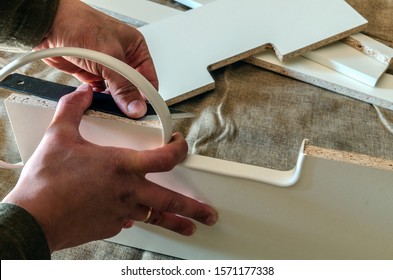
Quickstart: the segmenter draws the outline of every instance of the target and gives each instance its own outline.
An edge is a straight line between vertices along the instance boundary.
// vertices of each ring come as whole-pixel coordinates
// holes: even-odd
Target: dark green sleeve
[[[49,29],[55,16],[58,4],[58,0],[0,0],[0,50],[19,52],[31,50],[34,47],[41,41]]]
[[[0,257],[2,260],[11,259],[37,259],[42,260],[51,258],[49,249],[46,238],[40,226],[34,218],[24,209],[15,205],[6,203],[0,203]]]

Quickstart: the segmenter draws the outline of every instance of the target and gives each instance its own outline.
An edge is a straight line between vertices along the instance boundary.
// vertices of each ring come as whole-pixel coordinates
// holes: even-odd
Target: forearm
[[[59,0],[0,0],[0,50],[19,52],[28,51],[41,42],[51,25],[56,13]]]
[[[50,251],[44,234],[40,226],[34,218],[26,211],[18,206],[6,203],[0,203],[0,257],[2,260],[7,259],[50,259]]]

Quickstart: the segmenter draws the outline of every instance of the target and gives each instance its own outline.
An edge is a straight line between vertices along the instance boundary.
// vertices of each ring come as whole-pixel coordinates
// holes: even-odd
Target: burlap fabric
[[[329,148],[366,154],[393,160],[393,135],[382,124],[373,106],[296,80],[264,70],[243,62],[239,62],[212,72],[217,88],[202,95],[176,105],[179,108],[196,114],[196,118],[176,121],[175,130],[183,132],[189,144],[189,152],[229,160],[283,170],[294,167],[300,144],[304,138],[309,139],[311,144]],[[57,252],[52,255],[52,259],[168,259],[172,257],[144,251],[104,241],[97,241]],[[393,48],[393,0],[347,0],[353,7],[370,21],[365,33]],[[0,90],[0,152],[1,158],[10,162],[16,162],[20,160],[2,101],[11,93],[5,90]],[[68,84],[78,84],[74,79],[55,70],[47,68],[43,63],[34,63],[22,69],[25,73]],[[2,197],[13,187],[18,177],[18,171],[0,170],[0,192]],[[388,122],[393,123],[393,111],[382,110]],[[157,2],[183,9],[171,1],[162,0]],[[7,59],[13,58],[13,54],[0,53],[0,57]],[[393,74],[392,66],[388,71]]]

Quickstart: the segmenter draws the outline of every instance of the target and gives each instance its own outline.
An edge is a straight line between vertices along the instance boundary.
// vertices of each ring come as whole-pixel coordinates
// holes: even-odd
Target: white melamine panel
[[[219,220],[215,226],[209,227],[198,224],[196,233],[191,237],[186,237],[149,224],[139,223],[108,240],[117,243],[187,259],[393,259],[393,220],[390,215],[393,211],[393,171],[385,170],[311,157],[303,154],[301,149],[296,167],[290,171],[280,171],[195,155],[188,155],[187,160],[168,173],[147,174],[149,179],[163,186],[210,204],[219,212]],[[98,144],[134,148],[147,148],[161,145],[161,133],[159,129],[125,124],[118,120],[108,120],[84,116],[81,127],[82,135],[88,140]],[[24,160],[31,155],[42,136],[54,113],[54,109],[36,107],[27,103],[19,103],[8,98],[6,105],[20,150],[24,152]]]
[[[197,0],[199,1],[191,0],[175,0],[175,1],[184,5],[190,8],[196,8],[201,7],[201,6],[212,2],[216,0]]]
[[[252,55],[250,54],[256,51],[248,51],[244,48],[245,44],[238,44],[243,41],[238,36],[240,31],[232,32],[230,25],[222,31],[210,31],[214,27],[221,26],[220,19],[212,23],[209,19],[206,23],[202,16],[197,16],[193,22],[194,26],[177,23],[184,20],[176,20],[170,23],[168,29],[172,30],[170,39],[156,30],[157,36],[152,30],[151,41],[155,42],[154,44],[150,43],[152,49],[157,49],[157,53],[154,58],[159,74],[160,88],[160,92],[168,103],[174,103],[182,100],[214,87],[214,82],[209,74],[205,69],[210,65],[223,60],[225,61],[225,57],[232,58],[227,63],[237,60],[236,55],[242,52],[242,56]],[[159,9],[160,16],[155,18],[151,16],[157,9],[156,5],[160,5],[144,0],[134,1],[140,9],[127,9],[134,12],[128,14],[131,18],[138,19],[150,17],[151,21],[145,19],[146,23],[151,23],[164,18],[169,18],[174,15],[166,9]],[[219,48],[214,44],[206,44],[205,34],[210,34],[210,40],[217,40],[215,34],[229,34],[226,39],[228,44],[224,46],[218,42]],[[128,2],[127,6],[119,0],[115,0],[112,10],[119,6],[115,11],[125,10],[125,8],[133,4]],[[106,9],[111,9],[109,2],[100,0],[90,0],[87,2],[99,5],[104,6],[101,2],[105,2]],[[275,31],[277,19],[271,21],[273,25],[266,22],[263,23],[268,25],[271,30],[270,34]],[[198,37],[189,39],[189,34],[203,34],[199,41]],[[307,13],[305,23],[310,22],[313,17]],[[370,59],[359,53],[358,60]],[[306,5],[306,2],[296,2],[297,6]],[[215,1],[209,0],[204,3],[198,1],[199,5],[213,2]],[[184,37],[181,32],[176,33],[180,29],[188,34]],[[181,61],[175,56],[184,57],[189,56]],[[223,12],[221,11],[211,17],[215,18]],[[247,3],[241,2],[236,5],[244,6]],[[282,36],[286,37],[287,31],[282,31]],[[230,43],[230,38],[239,42]],[[239,45],[236,52],[234,44]],[[183,12],[172,9],[178,14]],[[289,21],[289,19],[282,18],[284,22]],[[258,5],[267,4],[260,1]],[[262,38],[272,36],[265,34]],[[338,4],[331,2],[332,7]],[[248,48],[256,48],[255,44]],[[182,46],[181,48],[176,46],[177,43]],[[283,7],[276,3],[277,7]],[[302,39],[303,36],[296,36]],[[230,12],[231,17],[234,14]],[[339,79],[341,75],[337,74]],[[238,50],[243,47],[242,51]],[[172,50],[173,43],[175,45]],[[228,9],[227,7],[222,10]]]
[[[303,56],[349,77],[365,84],[373,88],[377,83],[380,77],[386,72],[388,65],[360,52],[356,49],[342,42],[336,42],[301,55]]]
[[[92,6],[120,14],[145,23],[155,22],[170,16],[173,16],[181,12],[181,11],[162,5],[146,0],[86,0],[82,1]]]
[[[366,24],[366,20],[362,17],[346,3],[340,0],[327,1],[319,0],[301,0],[297,1],[285,0],[247,0],[243,1],[231,0],[218,0],[205,6],[144,26],[139,29],[145,36],[155,64],[160,84],[160,93],[168,103],[178,102],[193,95],[206,91],[214,86],[214,82],[207,68],[215,68],[244,58],[256,53],[272,44],[280,58],[288,58],[339,39],[362,28]]]
[[[393,58],[393,49],[386,45],[376,40],[361,33],[358,33],[345,38],[345,42],[355,48],[356,48],[365,54],[387,65],[391,65]]]
[[[190,8],[197,8],[202,6],[202,4],[192,0],[174,0],[177,2],[186,6]]]

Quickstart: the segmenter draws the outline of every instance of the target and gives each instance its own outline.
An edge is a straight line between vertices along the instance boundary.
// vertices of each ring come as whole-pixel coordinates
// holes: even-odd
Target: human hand
[[[42,42],[34,50],[58,47],[77,47],[95,50],[112,56],[128,64],[142,74],[158,90],[158,81],[152,60],[146,43],[142,34],[136,29],[98,11],[79,0],[60,0],[57,12],[51,28]],[[47,64],[68,73],[72,74],[81,81],[88,83],[97,91],[105,91],[109,90],[121,111],[130,117],[135,118],[141,117],[145,114],[147,109],[143,94],[139,93],[136,87],[120,75],[111,70],[96,63],[83,59],[72,57],[53,57],[44,60]],[[109,87],[107,90],[106,81]]]
[[[92,101],[92,89],[87,85],[82,85],[73,93],[66,95],[60,100],[54,117],[40,144],[23,169],[21,176],[16,186],[3,201],[18,205],[32,214],[41,226],[46,236],[51,251],[74,246],[87,242],[114,236],[124,227],[130,227],[133,221],[144,221],[151,206],[153,210],[147,222],[186,235],[192,235],[196,229],[190,218],[211,226],[217,221],[217,213],[210,207],[193,199],[164,188],[146,179],[146,173],[168,171],[184,159],[187,153],[187,145],[181,134],[174,134],[170,143],[154,150],[139,151],[123,148],[98,146],[82,138],[78,129],[83,113]]]

